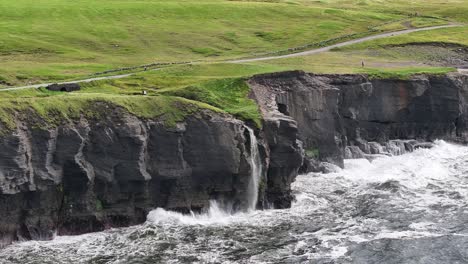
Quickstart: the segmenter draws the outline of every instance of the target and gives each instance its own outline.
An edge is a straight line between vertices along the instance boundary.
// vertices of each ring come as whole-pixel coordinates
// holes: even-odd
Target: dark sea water
[[[320,263],[468,263],[468,147],[450,144],[439,141],[433,149],[422,149],[401,156],[380,158],[371,163],[366,160],[346,160],[346,169],[329,174],[312,174],[299,176],[293,187],[297,199],[291,209],[258,211],[233,215],[226,214],[213,203],[208,214],[187,216],[159,209],[152,211],[143,225],[72,237],[58,237],[52,241],[33,241],[17,243],[0,251],[0,263]]]

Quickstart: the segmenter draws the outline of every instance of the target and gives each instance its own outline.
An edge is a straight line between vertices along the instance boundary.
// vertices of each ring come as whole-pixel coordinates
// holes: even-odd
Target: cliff
[[[56,233],[60,235],[77,234],[142,223],[149,211],[157,207],[184,212],[201,211],[209,206],[209,200],[216,200],[235,211],[269,207],[288,208],[292,203],[291,184],[299,172],[326,170],[326,162],[342,166],[344,158],[373,158],[377,155],[397,155],[418,147],[431,147],[425,142],[437,139],[464,142],[468,141],[468,76],[458,74],[413,76],[407,79],[376,79],[363,75],[317,75],[296,71],[254,76],[248,82],[251,88],[251,97],[258,103],[262,118],[263,128],[257,128],[229,115],[206,109],[191,111],[182,118],[168,124],[159,118],[144,118],[108,102],[93,102],[90,114],[99,111],[99,115],[77,115],[73,118],[56,122],[53,111],[45,117],[28,110],[12,113],[12,124],[0,123],[0,231],[0,245],[19,239],[50,239]]]
[[[28,115],[16,119],[16,129],[0,137],[0,237],[3,245],[18,239],[51,239],[55,232],[60,235],[70,235],[103,230],[110,227],[126,226],[144,222],[149,211],[157,207],[185,212],[198,211],[208,207],[210,200],[216,200],[235,211],[247,210],[252,202],[261,207],[271,204],[278,208],[291,206],[290,185],[297,173],[302,162],[302,150],[297,144],[297,130],[292,122],[280,120],[267,121],[268,132],[256,131],[256,135],[241,121],[227,115],[204,110],[190,116],[173,126],[168,126],[156,119],[145,119],[139,118],[118,107],[103,103],[94,107],[106,112],[99,118],[82,118],[55,126],[43,126],[45,121],[38,116]],[[251,197],[252,177],[258,177],[257,181],[258,197]],[[263,168],[258,175],[253,175],[253,166]],[[259,156],[258,161],[252,158],[254,154]],[[251,144],[259,144],[255,149]]]
[[[367,154],[379,154],[377,148],[383,148],[382,153],[410,150],[414,147],[425,147],[412,140],[429,141],[437,139],[464,142],[468,141],[468,76],[459,74],[437,75],[418,75],[404,79],[376,79],[363,75],[317,75],[296,71],[255,76],[249,81],[263,112],[280,113],[288,116],[297,121],[300,136],[310,160],[318,160],[332,163],[342,166],[344,157],[363,157]]]

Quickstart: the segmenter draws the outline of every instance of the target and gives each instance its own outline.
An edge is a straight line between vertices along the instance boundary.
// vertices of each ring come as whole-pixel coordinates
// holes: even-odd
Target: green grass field
[[[114,0],[88,0],[74,1],[52,0],[1,0],[0,6],[0,83],[16,85],[75,78],[111,69],[157,62],[192,61],[212,61],[234,58],[254,56],[355,34],[361,36],[383,31],[399,30],[404,28],[443,24],[447,20],[460,21],[464,16],[448,11],[432,10],[418,0],[413,10],[423,10],[418,18],[412,16],[412,8],[405,7],[400,1],[387,1],[384,8],[375,1],[232,1],[222,0],[200,1],[183,1],[179,0],[165,1],[144,0],[136,1]]]
[[[305,0],[237,1],[217,0],[196,2],[179,0],[167,1],[82,0],[78,1],[48,0],[0,0],[0,87],[81,78],[102,71],[157,62],[196,61],[195,65],[172,65],[153,71],[141,72],[124,79],[100,81],[84,84],[81,91],[69,94],[38,89],[0,92],[0,121],[10,128],[15,127],[14,114],[20,112],[32,112],[46,120],[49,126],[84,115],[93,116],[97,114],[96,103],[115,104],[142,118],[160,118],[170,125],[201,109],[223,112],[260,125],[260,117],[255,102],[248,98],[249,88],[244,82],[247,77],[260,73],[290,70],[303,70],[318,73],[365,73],[375,77],[389,77],[404,78],[415,73],[444,73],[455,70],[453,68],[428,64],[434,49],[421,50],[415,43],[435,43],[437,51],[443,56],[447,54],[442,44],[450,44],[459,47],[468,47],[468,26],[420,32],[366,42],[314,55],[241,64],[233,64],[222,62],[229,59],[260,56],[306,45],[313,47],[322,43],[333,43],[383,32],[451,23],[468,23],[468,0],[417,0],[409,2],[398,0]],[[147,89],[149,96],[136,95]],[[361,67],[361,61],[365,61],[365,67]]]

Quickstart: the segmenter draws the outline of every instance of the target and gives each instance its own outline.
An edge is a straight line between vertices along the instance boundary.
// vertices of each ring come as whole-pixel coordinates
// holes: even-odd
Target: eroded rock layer
[[[111,227],[126,226],[143,222],[150,210],[158,207],[185,212],[198,211],[209,206],[209,200],[216,200],[236,210],[243,210],[248,207],[247,194],[252,175],[252,165],[250,161],[250,145],[252,141],[244,123],[229,116],[206,111],[192,116],[172,127],[165,126],[161,121],[140,119],[118,108],[102,105],[109,112],[99,119],[83,119],[50,128],[36,125],[42,121],[35,118],[18,119],[16,129],[0,138],[0,236],[5,244],[17,239],[50,239],[55,232],[62,235],[78,234],[102,230]],[[257,130],[261,163],[264,173],[260,176],[259,207],[269,204],[279,207],[289,207],[292,199],[289,185],[294,179],[302,161],[302,149],[296,146],[297,130],[290,122],[274,121],[266,123],[269,128],[266,139],[261,131]],[[287,159],[291,156],[295,161],[290,163]]]
[[[468,141],[468,76],[459,74],[437,75],[419,75],[406,79],[376,79],[361,75],[317,75],[296,71],[254,76],[249,82],[259,103],[263,113],[274,113],[289,116],[297,122],[300,138],[303,142],[305,151],[310,160],[318,160],[332,163],[342,166],[344,157],[363,157],[370,154],[378,154],[375,149],[379,144],[388,149],[405,149],[404,142],[390,142],[396,139],[427,141],[439,139],[461,142]]]

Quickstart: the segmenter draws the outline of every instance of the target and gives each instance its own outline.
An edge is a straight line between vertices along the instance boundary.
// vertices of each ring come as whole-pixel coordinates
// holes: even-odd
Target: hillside
[[[114,0],[65,2],[57,0],[34,1],[1,1],[0,7],[8,12],[0,13],[0,87],[84,78],[103,71],[154,63],[194,62],[188,65],[175,65],[153,66],[149,72],[139,68],[129,71],[137,73],[124,79],[96,81],[82,85],[82,90],[72,94],[36,89],[0,92],[0,120],[12,127],[15,114],[31,108],[51,123],[67,120],[87,112],[93,102],[104,101],[116,104],[141,117],[163,117],[170,124],[195,111],[199,107],[232,114],[260,125],[257,105],[248,97],[249,91],[243,80],[255,74],[291,70],[303,70],[318,73],[366,73],[372,76],[405,78],[414,73],[443,73],[454,71],[456,66],[450,58],[465,54],[468,43],[467,27],[461,24],[467,21],[468,1],[439,2],[435,1],[413,1],[409,7],[405,1],[386,1],[384,7],[381,1],[205,1],[196,3],[188,1],[118,1]],[[446,24],[457,24],[461,26],[419,32],[374,40],[308,56],[235,64],[227,62],[232,59],[286,54],[307,49],[312,49],[380,33]],[[146,90],[150,96],[143,100],[140,95],[142,90]]]
[[[385,9],[379,1],[207,1],[121,1],[115,0],[93,1],[89,0],[68,2],[58,0],[36,1],[1,1],[0,28],[0,81],[6,86],[76,78],[112,69],[153,63],[197,61],[218,61],[232,58],[251,57],[301,46],[337,42],[385,31],[466,21],[462,11],[466,9],[465,1],[452,1],[450,8],[440,9],[447,4],[434,1],[416,1],[409,7],[401,1],[386,1]]]
[[[104,0],[0,0],[0,263],[420,263],[465,263],[468,258],[467,200],[468,144],[468,0]]]

